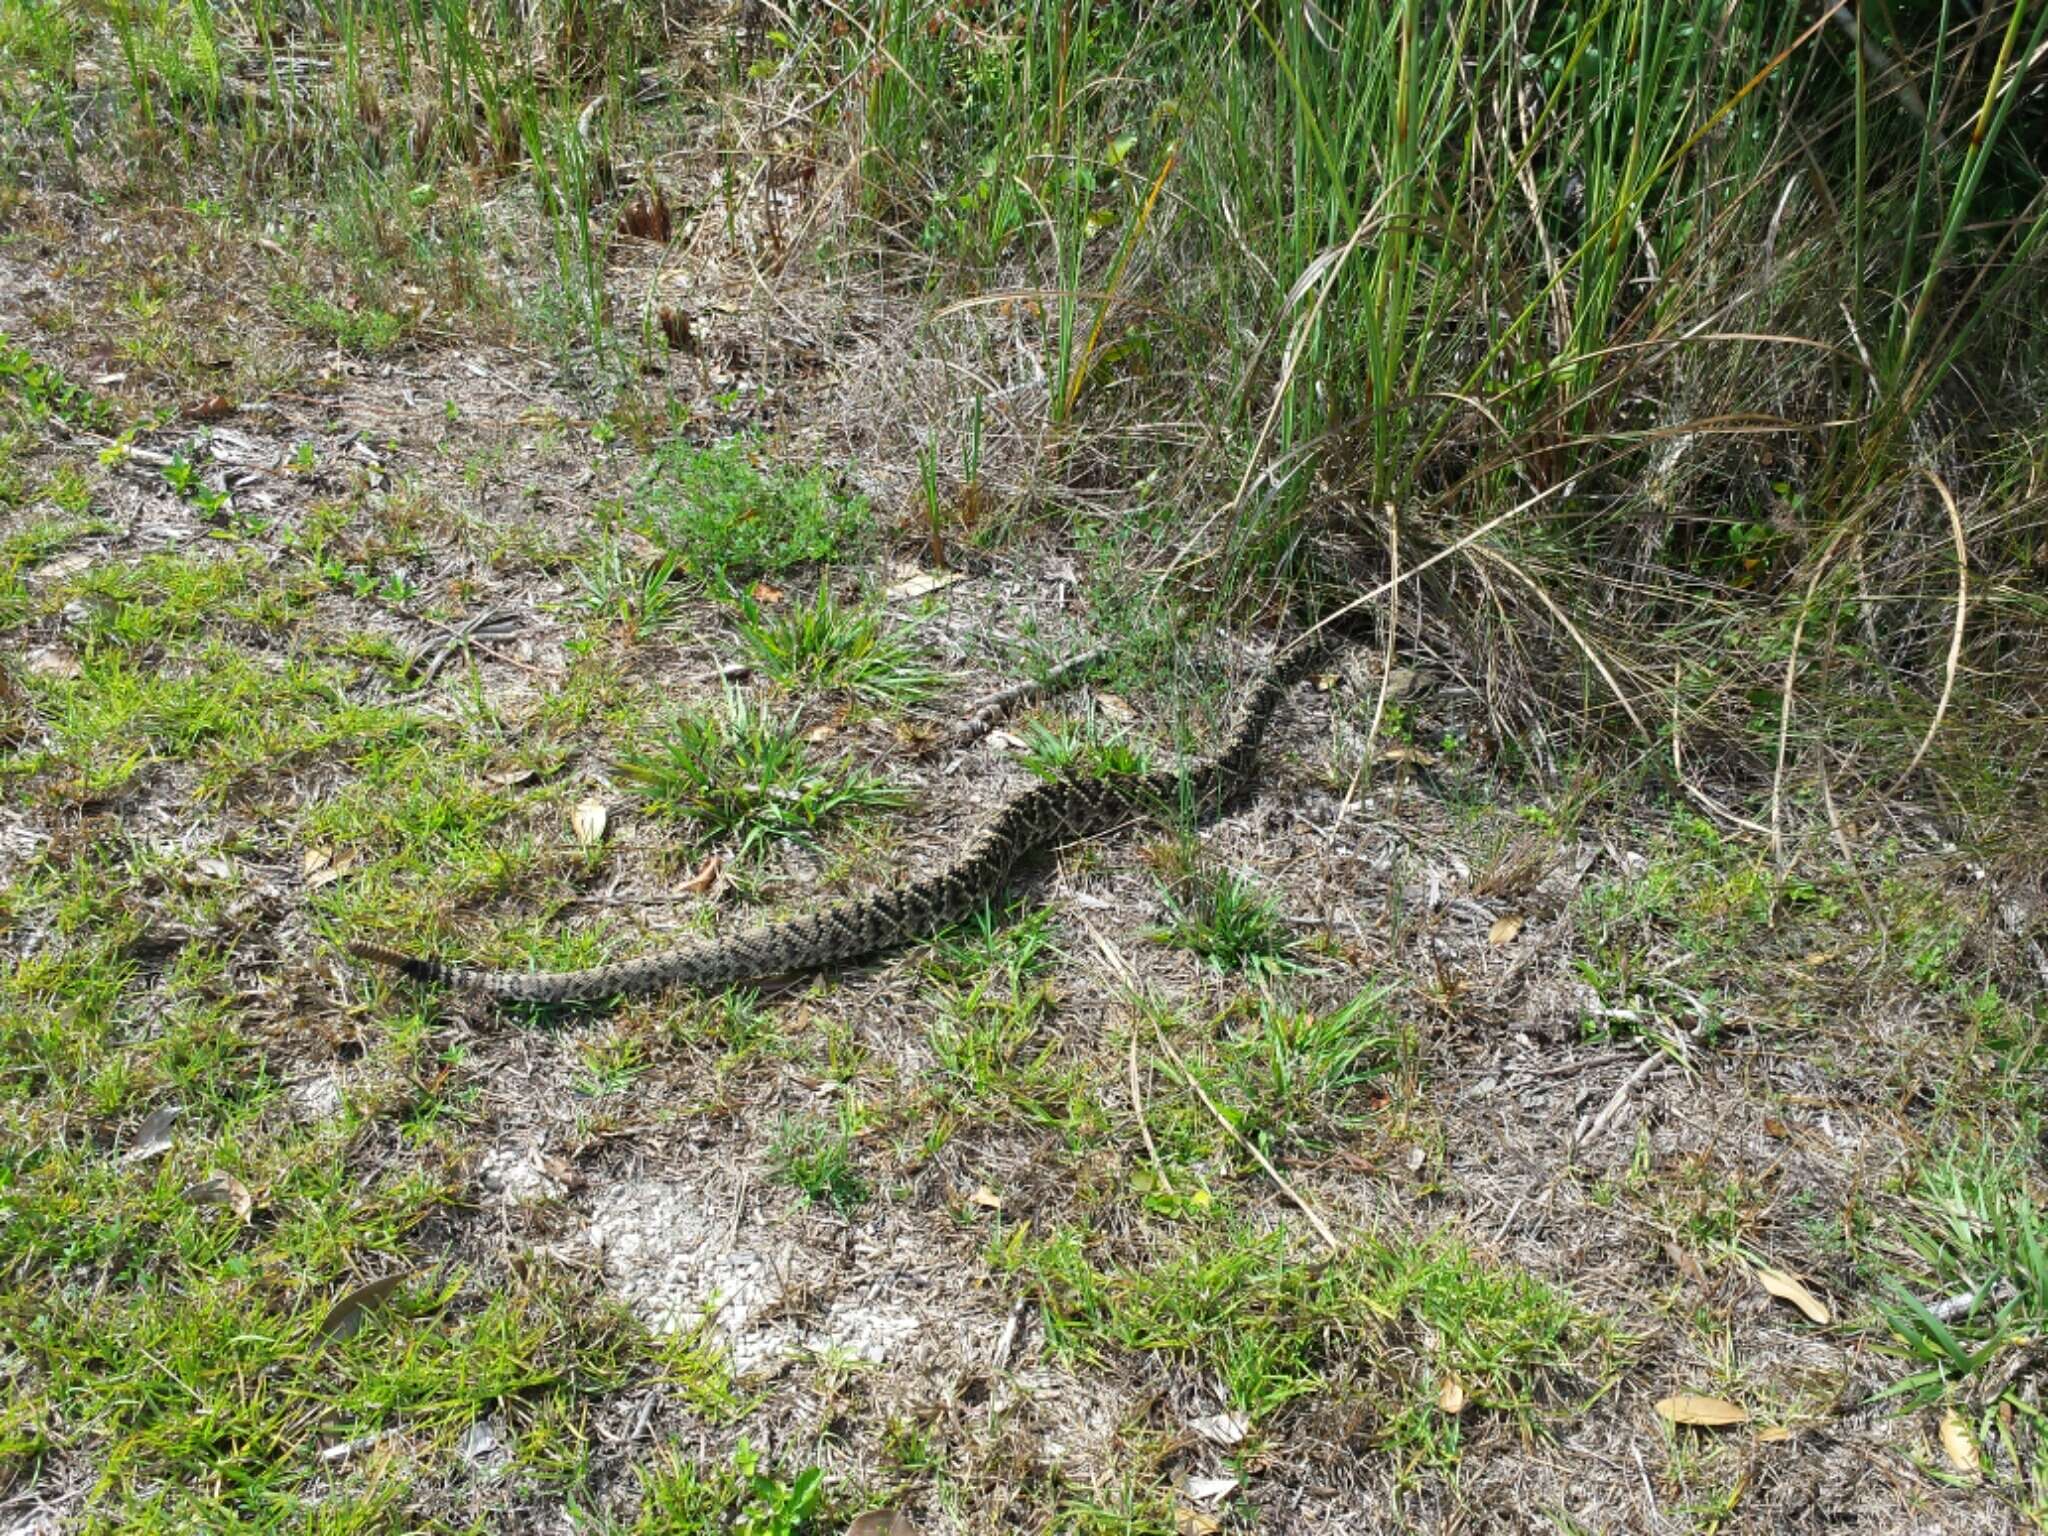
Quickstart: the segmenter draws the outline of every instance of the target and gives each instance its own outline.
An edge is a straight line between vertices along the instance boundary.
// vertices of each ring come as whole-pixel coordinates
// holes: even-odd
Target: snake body
[[[1101,835],[1137,819],[1178,808],[1200,820],[1215,816],[1253,781],[1263,737],[1289,686],[1322,654],[1325,647],[1311,636],[1280,651],[1238,702],[1218,750],[1171,769],[1136,775],[1048,780],[1010,799],[951,862],[930,875],[802,915],[613,964],[555,973],[473,968],[404,953],[366,940],[348,943],[349,954],[416,979],[505,1000],[544,1004],[601,998],[679,984],[703,988],[814,971],[885,951],[956,921],[1001,892],[1026,861],[1071,840]]]

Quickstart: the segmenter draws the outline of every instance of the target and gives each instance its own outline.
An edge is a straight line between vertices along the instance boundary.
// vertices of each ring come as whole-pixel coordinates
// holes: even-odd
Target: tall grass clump
[[[1478,0],[1342,8],[1295,3],[1200,9],[1112,0],[1012,8],[974,26],[933,0],[889,0],[872,35],[856,133],[860,214],[895,253],[918,249],[941,296],[1023,292],[1038,300],[1046,455],[1075,484],[1136,486],[1129,523],[1145,527],[1143,498],[1200,513],[1158,520],[1151,558],[1193,597],[1240,608],[1307,581],[1324,611],[1352,604],[1470,658],[1504,744],[1549,765],[1559,737],[1627,741],[1715,817],[1774,835],[1833,782],[1933,794],[1965,822],[1998,814],[2022,791],[2042,713],[2045,346],[2036,296],[2048,274],[2048,6],[1791,7],[1748,0],[1708,8],[1651,0],[1547,8]]]

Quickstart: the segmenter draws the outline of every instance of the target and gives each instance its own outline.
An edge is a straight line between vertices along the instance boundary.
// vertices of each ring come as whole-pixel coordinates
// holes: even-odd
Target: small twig
[[[1013,1304],[1009,1315],[991,1354],[991,1366],[1000,1370],[1006,1365],[1014,1347],[1028,1304],[1028,1298],[1020,1295]]]
[[[1299,1209],[1332,1254],[1342,1253],[1342,1246],[1320,1214],[1285,1178],[1263,1153],[1240,1132],[1219,1109],[1168,1039],[1154,1017],[1150,1019],[1155,1039],[1180,1075],[1217,1122],[1259,1165],[1283,1195]],[[1137,979],[1124,958],[1094,925],[1082,920],[1101,954],[1127,990],[1136,992]]]
[[[1634,1090],[1651,1075],[1652,1071],[1666,1062],[1666,1058],[1656,1053],[1646,1056],[1595,1117],[1581,1119],[1572,1137],[1568,1150],[1569,1155],[1604,1132],[1625,1106]]]
[[[1946,663],[1943,687],[1933,718],[1907,766],[1889,792],[1895,794],[1916,771],[1940,728],[1953,694],[1965,632],[1968,595],[1968,555],[1963,524],[1957,504],[1942,478],[1933,469],[1922,466],[1921,471],[1933,483],[1943,502],[1950,520],[1956,555],[1957,581],[1954,624]]]
[[[1143,1105],[1137,1048],[1137,1034],[1133,1030],[1129,1040],[1128,1063],[1129,1086],[1133,1112],[1153,1170],[1163,1192],[1169,1196],[1174,1194],[1170,1181],[1149,1131]]]

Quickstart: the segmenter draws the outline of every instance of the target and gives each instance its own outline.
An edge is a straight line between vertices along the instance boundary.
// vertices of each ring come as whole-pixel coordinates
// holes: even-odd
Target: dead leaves
[[[338,1342],[353,1336],[361,1328],[369,1313],[384,1303],[410,1275],[410,1270],[402,1269],[349,1291],[334,1303],[319,1325],[319,1332],[323,1337]]]
[[[947,571],[931,572],[910,564],[897,564],[892,567],[893,582],[885,591],[885,596],[892,601],[919,597],[948,588],[963,579],[959,573]]]
[[[702,896],[710,893],[716,886],[723,870],[723,859],[715,853],[707,856],[695,872],[679,884],[679,890],[683,893]]]
[[[656,185],[636,193],[622,208],[618,223],[619,232],[626,237],[666,246],[673,235],[673,218],[662,189]]]
[[[137,1129],[133,1140],[121,1158],[122,1164],[133,1164],[153,1159],[169,1151],[174,1143],[172,1128],[184,1111],[181,1105],[165,1105],[152,1112]]]
[[[882,1508],[865,1512],[855,1517],[846,1530],[845,1536],[919,1536],[917,1526],[901,1510]]]
[[[1939,1425],[1938,1436],[1942,1450],[1953,1468],[1959,1472],[1974,1475],[1981,1470],[1980,1452],[1967,1423],[1953,1407],[1944,1411]]]
[[[1655,1406],[1655,1412],[1669,1423],[1702,1427],[1722,1427],[1746,1424],[1751,1417],[1745,1409],[1725,1399],[1686,1393],[1681,1393],[1659,1400]]]
[[[1813,1323],[1825,1326],[1832,1320],[1830,1310],[1795,1276],[1770,1267],[1758,1266],[1755,1271],[1758,1281],[1769,1294],[1793,1305]]]
[[[608,812],[604,802],[588,797],[577,804],[571,813],[571,827],[578,845],[587,849],[595,847],[602,841],[608,824]]]
[[[204,1178],[189,1185],[182,1191],[182,1197],[187,1205],[197,1208],[220,1206],[232,1210],[239,1222],[246,1225],[251,1219],[254,1211],[254,1199],[248,1188],[232,1175],[214,1168]]]
[[[1241,1412],[1224,1412],[1195,1419],[1189,1422],[1188,1428],[1201,1437],[1219,1446],[1228,1447],[1240,1444],[1249,1433],[1251,1426],[1249,1416]]]
[[[326,847],[313,847],[305,850],[302,856],[302,876],[308,889],[318,889],[341,878],[354,867],[355,857],[354,852],[343,852],[337,855],[334,850]]]

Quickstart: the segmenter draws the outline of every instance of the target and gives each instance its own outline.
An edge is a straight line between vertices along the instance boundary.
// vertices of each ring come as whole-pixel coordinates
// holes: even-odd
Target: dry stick
[[[1880,950],[1878,960],[1880,964],[1888,952],[1889,942],[1888,927],[1863,877],[1860,866],[1851,848],[1831,791],[1831,785],[1826,765],[1826,749],[1824,745],[1817,766],[1817,776],[1824,808],[1837,849],[1857,886],[1866,914],[1880,935]]]
[[[1129,1037],[1128,1070],[1130,1094],[1134,1115],[1152,1167],[1163,1191],[1170,1197],[1174,1192],[1149,1131],[1143,1105],[1137,1050],[1137,1035],[1135,1029]]]
[[[1781,830],[1782,787],[1787,755],[1796,674],[1803,630],[1821,579],[1826,574],[1835,549],[1851,526],[1852,519],[1843,521],[1823,550],[1804,595],[1790,644],[1785,676],[1781,691],[1781,708],[1777,749],[1770,800],[1770,838],[1773,857],[1782,871],[1784,866]]]
[[[1332,832],[1341,826],[1347,817],[1362,782],[1369,772],[1378,731],[1382,722],[1389,692],[1395,655],[1398,623],[1398,583],[1401,577],[1398,510],[1391,503],[1387,506],[1389,526],[1390,578],[1396,585],[1390,593],[1386,625],[1386,638],[1380,683],[1360,762],[1332,825]]]
[[[1340,1253],[1343,1247],[1317,1210],[1292,1186],[1263,1153],[1237,1130],[1209,1096],[1160,1027],[1156,1018],[1149,1015],[1156,1040],[1177,1071],[1226,1133],[1248,1152],[1286,1198],[1300,1210],[1333,1255]],[[1128,991],[1136,994],[1139,984],[1128,963],[1095,926],[1084,918],[1083,923],[1104,959]],[[1135,1013],[1137,1009],[1126,1003],[1127,1012]]]
[[[1653,1051],[1644,1058],[1597,1115],[1580,1120],[1568,1145],[1567,1156],[1604,1132],[1626,1104],[1631,1094],[1659,1065],[1668,1064],[1668,1058]]]
[[[1949,516],[1956,551],[1957,585],[1955,620],[1946,665],[1944,683],[1932,721],[1909,763],[1887,794],[1896,794],[1917,769],[1940,727],[1951,699],[1958,671],[1965,630],[1968,592],[1967,562],[1968,558],[1964,530],[1958,507],[1949,489],[1936,471],[1921,465],[1921,471],[1935,486]]]

